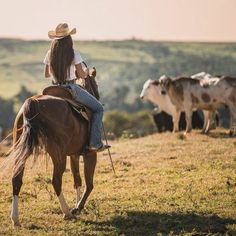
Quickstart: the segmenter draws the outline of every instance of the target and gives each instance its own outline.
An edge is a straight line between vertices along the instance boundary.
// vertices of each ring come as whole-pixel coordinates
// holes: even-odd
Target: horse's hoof
[[[72,208],[70,212],[72,212],[70,213],[74,215],[77,214],[78,208]]]
[[[63,219],[65,220],[69,220],[76,219],[75,214],[74,216],[71,212],[68,214],[64,214]]]
[[[80,214],[81,213],[81,209],[77,208],[73,208],[71,211],[71,214],[76,215]]]
[[[13,220],[12,225],[13,223],[13,227],[21,227],[21,225],[19,221],[14,222]]]

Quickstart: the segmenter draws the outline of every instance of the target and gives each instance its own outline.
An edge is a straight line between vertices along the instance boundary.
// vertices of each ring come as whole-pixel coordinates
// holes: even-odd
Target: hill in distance
[[[236,43],[185,43],[163,42],[153,42],[134,40],[127,40],[125,41],[87,41],[75,42],[74,48],[80,51],[83,58],[90,67],[95,66],[97,70],[100,91],[103,102],[108,103],[115,93],[123,88],[127,90],[127,102],[132,103],[137,100],[143,84],[149,78],[155,79],[164,74],[174,76],[185,75],[189,75],[203,71],[214,74],[236,75]],[[49,80],[44,79],[43,72],[44,68],[43,61],[45,55],[50,46],[50,41],[26,41],[18,39],[0,39],[0,97],[7,98],[13,97],[19,90],[22,85],[25,85],[31,92],[40,93],[44,87],[50,84]]]

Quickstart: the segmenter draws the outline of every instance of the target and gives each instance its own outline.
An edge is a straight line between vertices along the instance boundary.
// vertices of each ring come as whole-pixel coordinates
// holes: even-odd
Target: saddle
[[[91,110],[82,104],[74,100],[71,92],[69,88],[62,87],[56,85],[45,87],[42,93],[44,95],[48,95],[62,98],[63,99],[67,102],[74,112],[81,117],[82,117],[88,121],[90,120],[92,114]]]

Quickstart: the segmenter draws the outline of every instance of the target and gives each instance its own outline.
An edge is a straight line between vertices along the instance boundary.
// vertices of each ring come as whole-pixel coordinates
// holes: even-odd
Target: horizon
[[[236,41],[203,41],[185,40],[178,40],[180,41],[174,40],[152,40],[137,38],[125,38],[123,39],[75,39],[72,41],[77,42],[116,42],[133,41],[137,41],[155,43],[189,43],[210,44],[236,44]],[[53,41],[51,39],[39,38],[27,39],[29,38],[11,37],[1,37],[0,35],[0,40],[12,40],[27,41],[31,42],[34,41],[45,42],[49,42]]]

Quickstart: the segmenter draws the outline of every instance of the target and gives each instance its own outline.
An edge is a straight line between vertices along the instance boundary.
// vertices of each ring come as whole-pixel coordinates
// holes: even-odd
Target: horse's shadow
[[[219,234],[224,234],[228,233],[232,234],[236,234],[236,231],[230,232],[226,225],[236,224],[236,220],[228,218],[222,218],[216,215],[200,215],[193,213],[163,213],[139,211],[128,211],[121,215],[111,218],[111,220],[99,222],[87,221],[87,223],[92,224],[96,224],[96,229],[102,231],[110,228],[111,227],[115,227],[118,235],[144,235],[153,236],[159,233],[165,235],[171,234],[173,235],[177,235],[185,233],[194,233],[194,235]]]

